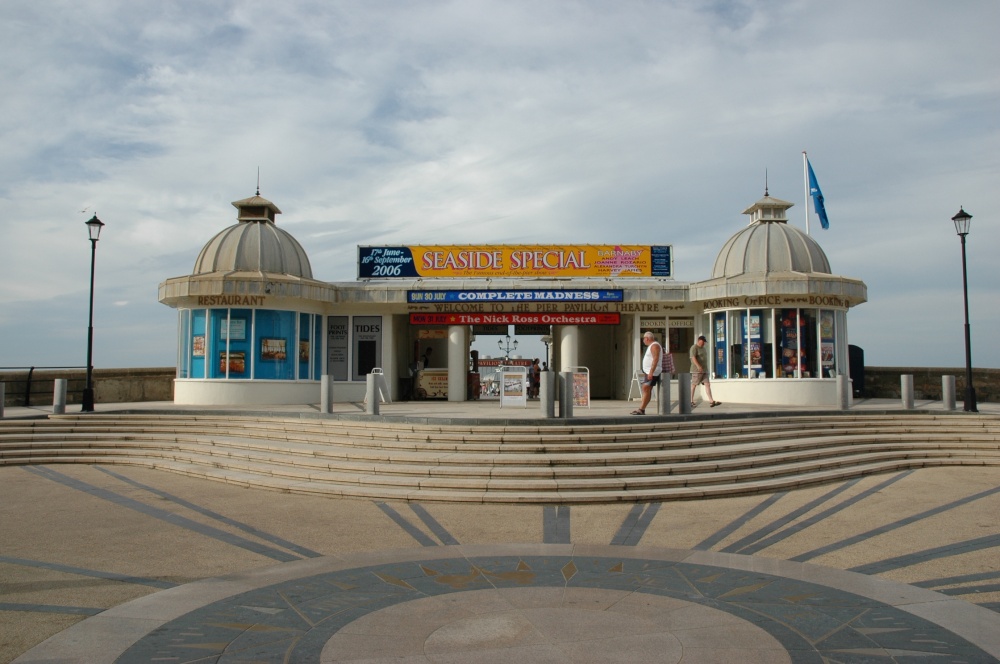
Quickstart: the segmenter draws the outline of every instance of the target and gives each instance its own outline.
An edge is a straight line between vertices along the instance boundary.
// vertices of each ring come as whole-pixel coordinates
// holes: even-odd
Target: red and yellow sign
[[[491,324],[522,325],[616,325],[620,323],[620,314],[616,313],[410,313],[410,325],[487,325]]]

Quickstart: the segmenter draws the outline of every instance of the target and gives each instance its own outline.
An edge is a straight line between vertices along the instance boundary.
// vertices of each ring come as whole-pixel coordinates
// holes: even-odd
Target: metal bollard
[[[555,418],[555,394],[556,376],[554,372],[548,371],[540,373],[540,387],[539,396],[541,409],[543,418]]]
[[[329,414],[332,412],[333,391],[333,378],[329,375],[325,375],[321,377],[320,413]]]
[[[837,374],[837,392],[839,408],[841,410],[847,410],[850,408],[851,394],[850,380],[848,376],[844,374]]]
[[[370,415],[379,415],[380,397],[376,374],[367,374],[366,381],[366,413]]]
[[[907,374],[903,374],[901,377],[902,408],[909,410],[914,408],[914,398],[913,375]]]
[[[559,417],[565,419],[572,418],[573,414],[573,372],[561,372],[559,375],[560,399],[560,410]]]
[[[956,377],[952,375],[944,375],[942,378],[942,399],[944,411],[954,411],[956,408]]]
[[[68,385],[68,380],[63,378],[58,378],[54,380],[53,409],[53,414],[65,414],[66,410],[67,391]]]
[[[678,375],[678,392],[679,414],[691,414],[691,402],[690,398],[691,392],[691,383],[692,377],[690,373],[682,373]]]
[[[667,373],[663,373],[660,377],[660,382],[657,388],[657,401],[658,413],[662,415],[671,413],[671,375]]]

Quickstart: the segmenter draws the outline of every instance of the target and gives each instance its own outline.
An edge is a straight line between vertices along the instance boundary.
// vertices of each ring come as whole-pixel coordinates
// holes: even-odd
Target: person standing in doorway
[[[538,358],[534,358],[530,368],[530,385],[529,398],[537,399],[539,397],[540,385],[540,376],[541,370]]]
[[[427,347],[424,352],[422,359],[423,368],[426,369],[430,367],[431,356],[432,354],[433,348]]]
[[[662,346],[656,341],[653,332],[646,331],[641,340],[647,347],[642,362],[643,380],[640,386],[642,397],[641,404],[639,408],[631,412],[632,415],[645,415],[645,410],[651,398],[652,388],[659,383],[662,366],[661,355],[663,351]]]
[[[715,401],[712,395],[709,377],[707,370],[708,362],[708,353],[705,348],[706,344],[706,337],[701,335],[691,347],[689,352],[691,363],[692,378],[691,389],[691,406],[695,407],[695,396],[698,385],[704,385],[705,394],[710,402],[710,407],[718,406],[721,402]]]

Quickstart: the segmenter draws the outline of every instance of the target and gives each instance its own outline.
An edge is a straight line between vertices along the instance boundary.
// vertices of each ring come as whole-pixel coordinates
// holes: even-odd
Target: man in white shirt
[[[642,341],[647,347],[642,363],[642,369],[644,373],[643,381],[640,386],[642,395],[641,406],[632,412],[631,415],[644,415],[646,407],[650,401],[652,388],[659,383],[662,369],[662,362],[661,355],[663,351],[662,346],[656,341],[653,332],[647,331],[643,336]]]

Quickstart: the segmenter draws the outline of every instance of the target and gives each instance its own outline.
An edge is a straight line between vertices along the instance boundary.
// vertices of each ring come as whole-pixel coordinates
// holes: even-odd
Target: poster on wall
[[[246,324],[247,320],[244,318],[233,318],[227,321],[224,317],[220,322],[219,330],[221,340],[231,339],[232,340],[246,340]]]
[[[761,338],[760,314],[753,314],[749,316],[747,329],[748,339],[749,367],[752,369],[759,369],[762,367]]]
[[[197,357],[204,357],[206,352],[206,348],[205,335],[194,335],[192,341],[192,356]]]
[[[348,355],[349,341],[349,320],[347,316],[327,316],[328,374],[336,381],[347,381],[349,373]]]
[[[835,363],[834,328],[834,312],[830,311],[821,311],[820,316],[820,342],[821,363],[824,368],[823,375],[832,376]]]
[[[353,375],[352,380],[359,381],[367,380],[366,376],[375,368],[381,368],[382,356],[382,316],[355,316],[352,323],[354,360]]]
[[[266,361],[284,361],[287,357],[286,339],[282,338],[261,338],[261,360]]]
[[[229,375],[238,374],[242,374],[246,372],[245,353],[233,351],[228,353],[225,351],[220,351],[220,364],[219,368],[220,374],[225,374],[228,368]]]
[[[800,360],[805,355],[805,349],[800,346],[800,337],[802,330],[802,324],[798,317],[796,310],[783,310],[781,321],[781,370],[785,377],[795,377],[799,368]]]
[[[830,366],[834,364],[834,344],[831,342],[821,342],[821,352],[822,362],[824,366]]]

